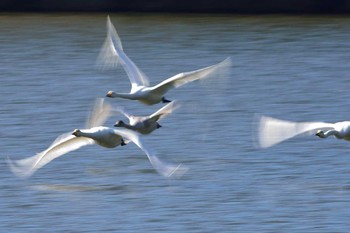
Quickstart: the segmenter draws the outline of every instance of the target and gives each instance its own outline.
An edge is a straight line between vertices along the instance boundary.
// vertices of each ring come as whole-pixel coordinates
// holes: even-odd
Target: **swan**
[[[330,136],[334,136],[335,138],[350,141],[350,121],[346,121],[334,123],[316,122],[295,122],[278,119],[266,116],[259,116],[258,123],[258,143],[260,147],[265,148],[269,147],[286,140],[299,135],[304,134],[313,134],[321,138],[326,138]]]
[[[150,86],[148,78],[123,51],[122,44],[120,39],[108,15],[107,22],[107,37],[99,55],[97,60],[100,65],[109,66],[114,66],[121,63],[127,74],[131,83],[131,89],[129,93],[118,93],[113,91],[109,91],[106,96],[113,98],[121,98],[133,100],[137,100],[147,105],[152,105],[161,102],[166,103],[171,101],[164,97],[165,93],[171,89],[176,88],[193,81],[205,78],[224,68],[228,68],[231,63],[230,57],[219,63],[208,67],[193,71],[181,73],[165,80],[154,86]]]
[[[180,165],[175,165],[163,162],[147,147],[138,133],[128,129],[116,129],[98,125],[103,124],[111,113],[111,106],[103,102],[103,99],[98,99],[91,113],[87,125],[90,128],[84,129],[76,129],[71,133],[67,133],[60,135],[49,147],[49,148],[31,157],[14,161],[8,159],[8,162],[13,173],[21,177],[28,177],[30,176],[39,169],[53,160],[67,153],[78,149],[84,146],[96,144],[106,148],[112,148],[125,145],[130,141],[135,144],[146,153],[150,162],[157,172],[165,177],[169,177],[173,175],[182,175],[188,169],[179,164]]]
[[[171,101],[173,102],[169,103],[154,113],[148,116],[138,116],[132,115],[128,113],[122,108],[116,108],[115,111],[122,113],[124,116],[128,118],[129,122],[129,124],[121,120],[117,121],[114,125],[116,127],[123,127],[132,130],[136,131],[142,134],[149,134],[155,130],[161,127],[163,127],[157,122],[160,120],[165,117],[179,107],[179,104],[175,101]]]

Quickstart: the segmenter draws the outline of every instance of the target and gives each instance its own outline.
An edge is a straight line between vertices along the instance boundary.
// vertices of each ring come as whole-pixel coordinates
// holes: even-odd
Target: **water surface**
[[[182,108],[161,122],[163,127],[146,138],[147,143],[154,148],[162,159],[182,163],[191,169],[179,179],[166,179],[158,175],[152,168],[143,152],[134,145],[111,150],[93,146],[70,153],[45,166],[27,180],[18,179],[11,174],[5,161],[6,156],[16,159],[27,157],[46,149],[58,135],[84,126],[89,109],[96,97],[103,97],[108,90],[129,91],[129,81],[121,68],[103,72],[96,68],[95,62],[105,37],[106,14],[73,15],[69,14],[38,15],[26,14],[1,14],[0,19],[0,99],[1,150],[0,171],[0,230],[15,232],[208,232],[348,232],[350,213],[350,168],[349,143],[333,139],[321,140],[315,137],[295,138],[268,149],[259,149],[254,146],[254,120],[257,113],[294,121],[319,121],[334,122],[349,119],[350,18],[344,17],[159,15],[110,15],[122,40],[125,52],[149,77],[153,84],[178,73],[212,65],[231,55],[233,63],[230,75],[221,75],[202,82],[197,82],[169,92],[167,98],[182,101]],[[114,99],[110,103],[124,106],[134,114],[150,114],[163,105],[145,106],[137,102]]]

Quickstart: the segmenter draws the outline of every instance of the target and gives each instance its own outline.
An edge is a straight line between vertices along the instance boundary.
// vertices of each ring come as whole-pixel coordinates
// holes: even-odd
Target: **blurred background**
[[[108,11],[119,12],[150,12],[197,13],[241,13],[246,14],[287,13],[299,14],[310,13],[324,14],[327,13],[350,13],[350,0],[248,0],[197,0],[193,1],[179,0],[149,0],[145,1],[139,0],[65,0],[58,1],[54,0],[2,0],[0,3],[0,11],[6,11],[15,12],[22,11],[29,12],[34,11],[38,12],[42,11],[51,12],[63,11],[78,12],[104,12]]]
[[[324,140],[311,136],[297,137],[270,148],[260,149],[255,146],[256,117],[261,114],[293,121],[316,121],[335,122],[349,119],[350,19],[346,14],[214,14],[207,12],[203,14],[126,12],[50,12],[57,3],[46,4],[47,12],[8,12],[26,5],[12,0],[11,8],[0,14],[0,124],[2,128],[0,132],[0,230],[15,232],[275,232],[348,232],[350,213],[350,168],[349,143],[331,138]],[[26,180],[15,177],[8,168],[5,158],[22,159],[45,150],[60,134],[83,128],[95,98],[102,97],[110,90],[128,92],[130,87],[128,78],[121,67],[103,72],[96,67],[96,59],[106,36],[106,21],[108,13],[119,34],[126,54],[149,76],[152,85],[181,72],[189,71],[215,64],[230,56],[233,62],[230,72],[224,72],[203,81],[195,82],[169,92],[167,98],[177,100],[183,105],[171,115],[160,122],[163,127],[144,138],[146,143],[156,151],[161,159],[186,165],[190,170],[181,178],[167,179],[156,173],[143,152],[133,144],[113,149],[106,149],[96,146],[86,147],[56,159]],[[164,105],[145,106],[139,103],[120,99],[107,99],[110,104],[120,106],[137,115],[149,115]],[[347,1],[332,1],[334,9],[343,6],[348,7]],[[110,119],[106,125],[111,126],[114,121],[124,118],[120,115]],[[34,7],[38,7],[39,1],[32,1]]]

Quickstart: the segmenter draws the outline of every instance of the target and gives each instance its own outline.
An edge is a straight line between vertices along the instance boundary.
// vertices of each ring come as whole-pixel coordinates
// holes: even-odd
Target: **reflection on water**
[[[149,76],[152,85],[179,72],[189,71],[211,65],[231,56],[234,63],[230,76],[215,77],[204,82],[196,82],[169,92],[168,97],[182,102],[182,107],[162,122],[162,128],[145,138],[146,142],[156,150],[162,159],[182,162],[191,169],[180,179],[164,179],[153,170],[144,154],[134,145],[108,150],[95,146],[70,153],[48,164],[28,180],[21,180],[11,175],[4,159],[0,164],[1,229],[19,232],[67,231],[82,232],[118,231],[125,232],[233,232],[347,232],[349,228],[349,168],[348,143],[332,139],[320,140],[315,137],[297,137],[265,150],[253,147],[254,114],[262,114],[297,122],[306,121],[319,121],[334,122],[349,119],[348,102],[350,47],[350,19],[346,17],[321,17],[168,15],[110,15],[122,40],[125,52]],[[2,14],[0,18],[1,83],[0,88],[1,98],[0,113],[2,157],[25,158],[43,150],[59,135],[84,126],[87,113],[95,97],[103,97],[108,90],[129,91],[129,82],[122,69],[102,72],[96,68],[95,62],[106,33],[106,14],[84,15],[42,15]],[[129,111],[139,115],[149,115],[161,106],[144,106],[136,102],[113,99],[110,103],[127,107]]]

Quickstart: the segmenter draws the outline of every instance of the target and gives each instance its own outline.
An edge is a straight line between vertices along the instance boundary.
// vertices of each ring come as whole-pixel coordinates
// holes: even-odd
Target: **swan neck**
[[[332,129],[333,130],[329,130],[323,133],[323,137],[326,138],[330,136],[334,136],[338,137],[339,134],[338,133],[336,130]]]
[[[116,97],[127,99],[134,100],[136,99],[135,96],[132,95],[128,93],[119,93],[113,92],[113,93],[110,97],[114,98],[118,98]]]
[[[79,130],[76,135],[78,137],[86,137],[91,138],[91,133],[86,132],[83,130]]]
[[[127,129],[134,130],[135,130],[135,127],[128,124],[124,124],[121,126]]]

